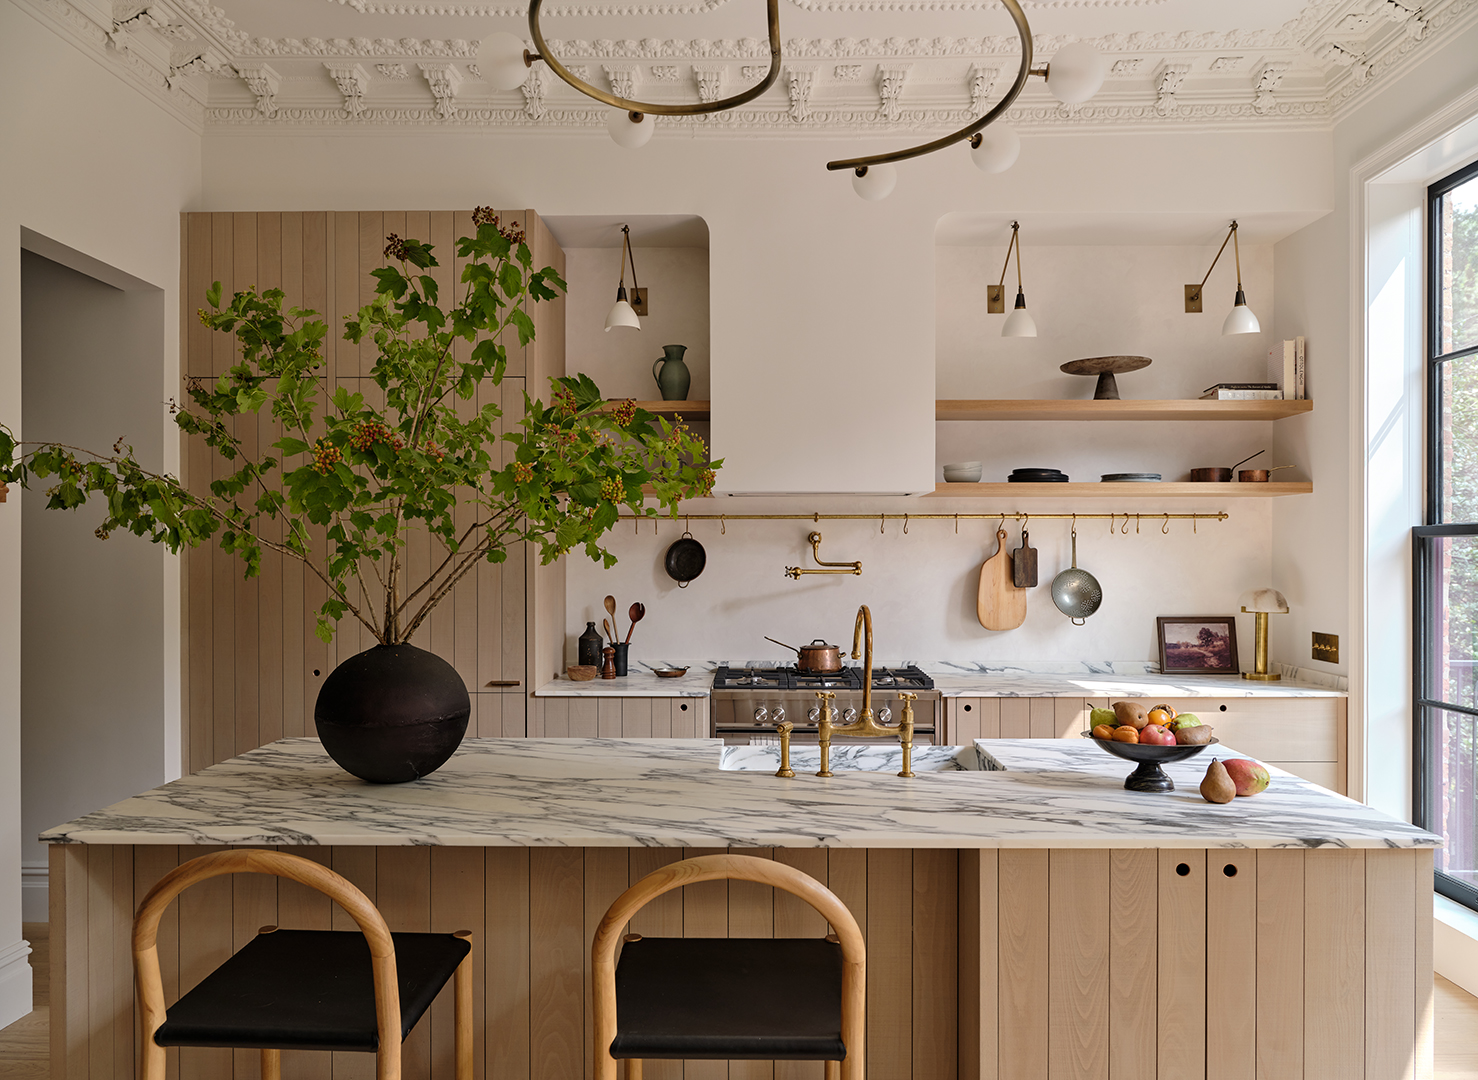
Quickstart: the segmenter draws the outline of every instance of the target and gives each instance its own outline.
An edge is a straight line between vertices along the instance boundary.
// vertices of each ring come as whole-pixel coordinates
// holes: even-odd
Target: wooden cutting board
[[[1027,606],[1027,591],[1014,586],[1010,556],[1006,549],[1007,535],[1004,530],[997,530],[998,551],[982,563],[977,602],[977,613],[981,625],[988,630],[1007,630],[1017,628],[1025,621]]]

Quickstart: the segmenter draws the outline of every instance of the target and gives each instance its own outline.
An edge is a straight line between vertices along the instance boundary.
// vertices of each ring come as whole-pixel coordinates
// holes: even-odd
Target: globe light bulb
[[[1082,41],[1062,47],[1051,59],[1048,65],[1047,83],[1049,91],[1063,103],[1076,104],[1086,101],[1095,95],[1101,87],[1107,74],[1107,60],[1095,49]]]
[[[478,56],[479,68],[485,81],[500,90],[511,90],[522,86],[529,74],[529,66],[525,61],[525,43],[514,35],[505,31],[500,31],[483,38],[479,45]]]
[[[878,201],[887,197],[895,187],[897,179],[896,169],[890,162],[855,169],[852,183],[855,192],[861,197],[869,201]]]
[[[971,155],[973,164],[982,171],[991,174],[1004,172],[1016,162],[1021,150],[1021,139],[1012,127],[1002,124],[991,124],[977,134],[980,144],[972,148]]]
[[[622,110],[612,110],[607,117],[607,129],[612,139],[619,145],[628,149],[635,149],[645,145],[650,139],[655,129],[655,119],[651,114],[633,113]]]

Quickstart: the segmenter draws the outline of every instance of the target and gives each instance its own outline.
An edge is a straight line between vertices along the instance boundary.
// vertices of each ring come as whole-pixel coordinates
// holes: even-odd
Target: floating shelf
[[[970,498],[1110,498],[1126,500],[1169,498],[1196,499],[1252,498],[1308,494],[1313,492],[1312,481],[1298,482],[1232,483],[1153,482],[1139,483],[941,483],[929,497]]]
[[[1243,401],[1191,400],[1088,400],[1013,399],[980,400],[936,400],[936,421],[1073,421],[1080,420],[1123,421],[1146,420],[1272,420],[1312,412],[1312,400],[1265,400]]]
[[[711,401],[702,401],[635,401],[637,407],[670,420],[679,415],[689,421],[710,421]]]

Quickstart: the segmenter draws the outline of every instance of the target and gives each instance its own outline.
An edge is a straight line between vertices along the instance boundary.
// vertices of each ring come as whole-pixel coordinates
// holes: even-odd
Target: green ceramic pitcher
[[[686,349],[684,345],[663,345],[665,355],[654,362],[653,373],[664,401],[686,401],[691,381],[691,373],[683,359]]]

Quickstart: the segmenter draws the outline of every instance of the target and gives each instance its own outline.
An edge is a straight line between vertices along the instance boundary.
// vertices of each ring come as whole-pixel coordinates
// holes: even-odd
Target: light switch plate
[[[995,314],[1001,314],[1005,312],[1004,297],[1004,289],[1002,285],[988,285],[987,297],[988,307],[988,313]]]
[[[1312,637],[1312,658],[1330,663],[1339,663],[1339,635],[1313,632]]]
[[[639,316],[646,316],[648,312],[647,301],[648,289],[633,287],[630,291],[630,298],[629,302],[634,312]]]

